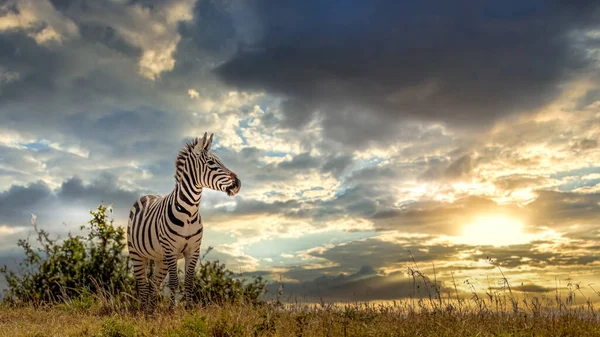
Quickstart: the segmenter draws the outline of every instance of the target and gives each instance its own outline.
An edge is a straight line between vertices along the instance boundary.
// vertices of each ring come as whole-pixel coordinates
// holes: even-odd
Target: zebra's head
[[[237,175],[226,167],[217,156],[211,153],[210,150],[213,138],[213,133],[207,140],[207,134],[206,132],[202,138],[197,140],[197,144],[194,148],[194,152],[198,155],[197,166],[199,178],[200,186],[212,189],[214,190],[226,192],[228,196],[233,196],[238,193],[241,187],[241,182]]]
[[[228,196],[234,196],[241,190],[241,182],[237,175],[225,166],[218,157],[210,152],[213,138],[213,133],[208,139],[206,132],[202,138],[198,138],[185,146],[182,152],[186,149],[187,155],[180,154],[176,162],[177,169],[176,178],[180,182],[182,173],[186,172],[190,175],[190,179],[196,187],[209,188],[214,190],[226,192]]]

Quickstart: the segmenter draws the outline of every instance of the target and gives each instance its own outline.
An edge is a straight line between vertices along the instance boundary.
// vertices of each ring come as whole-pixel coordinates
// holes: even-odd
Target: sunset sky
[[[214,131],[213,152],[243,180],[241,192],[233,198],[213,191],[205,192],[200,206],[205,229],[203,248],[216,247],[209,257],[225,262],[231,270],[285,282],[287,294],[343,300],[383,300],[409,296],[412,280],[405,274],[413,256],[422,270],[449,285],[453,274],[460,291],[469,291],[465,279],[481,291],[500,282],[499,266],[517,290],[553,295],[557,284],[564,288],[571,278],[590,296],[600,285],[600,5],[597,1],[527,0],[485,1],[197,0],[7,0],[0,3],[0,264],[15,265],[22,255],[15,242],[31,233],[30,214],[35,213],[41,227],[56,235],[76,232],[99,202],[114,203],[114,221],[123,227],[130,207],[140,194],[168,194],[174,187],[175,156],[186,140]]]

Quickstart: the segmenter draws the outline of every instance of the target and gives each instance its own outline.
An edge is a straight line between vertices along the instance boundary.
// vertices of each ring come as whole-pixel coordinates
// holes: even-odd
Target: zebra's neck
[[[188,209],[195,209],[199,207],[200,202],[202,194],[202,187],[197,187],[191,184],[186,184],[184,181],[188,182],[191,181],[184,178],[176,184],[174,191],[173,189],[174,198],[175,202],[179,205]]]

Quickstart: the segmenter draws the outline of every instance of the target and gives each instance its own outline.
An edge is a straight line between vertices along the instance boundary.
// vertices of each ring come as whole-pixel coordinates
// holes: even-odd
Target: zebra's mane
[[[175,176],[176,182],[179,182],[181,179],[185,162],[188,157],[194,150],[194,149],[201,140],[200,138],[195,138],[183,144],[184,145],[180,150],[175,161],[175,168],[176,166]]]

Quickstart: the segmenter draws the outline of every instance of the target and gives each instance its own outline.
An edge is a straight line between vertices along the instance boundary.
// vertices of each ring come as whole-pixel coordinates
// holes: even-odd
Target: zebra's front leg
[[[155,266],[152,280],[151,281],[151,291],[149,297],[150,310],[153,312],[155,309],[160,288],[161,285],[168,271],[167,266],[163,261],[155,261]]]
[[[170,299],[170,309],[174,308],[176,301],[176,294],[178,287],[179,283],[177,271],[177,254],[171,256],[167,256],[165,262],[167,265],[169,277],[169,287],[171,292]]]
[[[189,250],[184,254],[185,260],[185,271],[184,288],[186,304],[186,308],[189,309],[193,306],[193,297],[194,285],[195,267],[196,267],[200,252],[200,246],[194,251]]]

